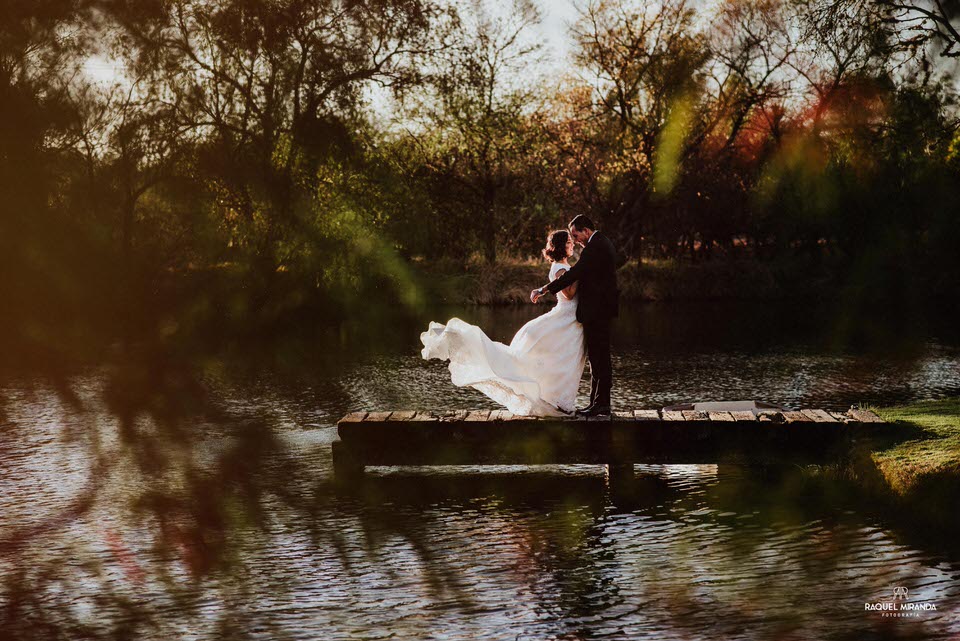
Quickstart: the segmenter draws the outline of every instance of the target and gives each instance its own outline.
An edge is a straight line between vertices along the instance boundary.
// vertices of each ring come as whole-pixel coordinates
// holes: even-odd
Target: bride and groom
[[[612,320],[618,313],[618,292],[616,282],[617,253],[612,243],[586,216],[577,215],[566,229],[550,232],[543,254],[550,264],[548,284],[531,292],[531,301],[536,303],[548,292],[557,296],[557,303],[550,311],[526,323],[515,335],[509,345],[493,341],[478,327],[454,317],[445,324],[433,322],[421,336],[423,358],[448,360],[453,384],[477,389],[516,415],[539,416],[562,416],[574,413],[587,416],[609,415],[612,374],[610,351],[610,328]],[[576,411],[575,400],[586,360],[590,362],[591,380],[590,404],[585,408]],[[583,247],[579,260],[571,266],[569,260],[575,242]]]

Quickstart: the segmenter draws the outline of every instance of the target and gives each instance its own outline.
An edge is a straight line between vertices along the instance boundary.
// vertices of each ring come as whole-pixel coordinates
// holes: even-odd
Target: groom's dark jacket
[[[598,231],[593,234],[582,250],[580,258],[569,270],[547,286],[547,290],[554,294],[578,281],[578,305],[576,317],[579,322],[584,323],[609,320],[618,315],[619,303],[619,294],[616,281],[617,252],[612,243],[605,235]]]

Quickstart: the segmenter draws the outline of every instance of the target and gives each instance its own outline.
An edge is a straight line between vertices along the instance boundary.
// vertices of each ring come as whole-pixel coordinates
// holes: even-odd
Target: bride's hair
[[[558,262],[568,257],[567,249],[567,245],[569,234],[567,230],[556,230],[548,233],[546,245],[542,251],[542,254],[545,259]]]

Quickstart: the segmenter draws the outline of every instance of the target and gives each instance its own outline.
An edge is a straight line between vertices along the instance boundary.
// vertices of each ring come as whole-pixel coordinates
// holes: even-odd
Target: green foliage
[[[960,234],[960,142],[955,84],[948,68],[936,65],[928,39],[906,41],[902,18],[867,0],[728,0],[707,8],[673,0],[652,5],[623,0],[588,4],[573,30],[577,76],[548,84],[533,77],[541,52],[531,29],[540,18],[534,5],[519,1],[510,12],[416,0],[349,3],[206,1],[96,3],[74,2],[13,3],[0,41],[0,289],[12,323],[25,333],[44,334],[39,319],[71,317],[125,325],[180,309],[214,324],[217,313],[260,324],[306,308],[343,314],[374,300],[416,311],[431,294],[416,277],[422,266],[482,274],[504,258],[537,257],[547,231],[583,212],[598,220],[636,267],[635,291],[689,291],[700,287],[649,286],[661,276],[643,265],[670,265],[691,282],[754,263],[748,274],[778,273],[777,283],[801,283],[808,272],[854,302],[913,301],[931,295],[956,296],[960,280],[956,249]],[[120,69],[116,85],[99,85],[79,71],[92,55]],[[500,278],[484,279],[480,300],[512,299]],[[721,263],[720,270],[679,269],[686,263]],[[388,91],[396,103],[395,119],[382,118]],[[368,98],[374,86],[384,90],[377,103]]]

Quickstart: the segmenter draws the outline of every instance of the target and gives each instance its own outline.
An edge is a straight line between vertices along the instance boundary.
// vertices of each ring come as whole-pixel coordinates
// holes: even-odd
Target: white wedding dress
[[[509,345],[490,340],[480,328],[456,318],[450,319],[447,324],[431,322],[427,331],[421,334],[423,359],[448,359],[453,385],[474,387],[516,415],[559,416],[575,411],[575,402],[586,359],[582,325],[576,320],[577,296],[569,300],[559,294],[556,306],[548,312],[526,323],[516,334]],[[557,277],[557,273],[570,267],[560,263],[552,263],[549,274],[551,282]]]

